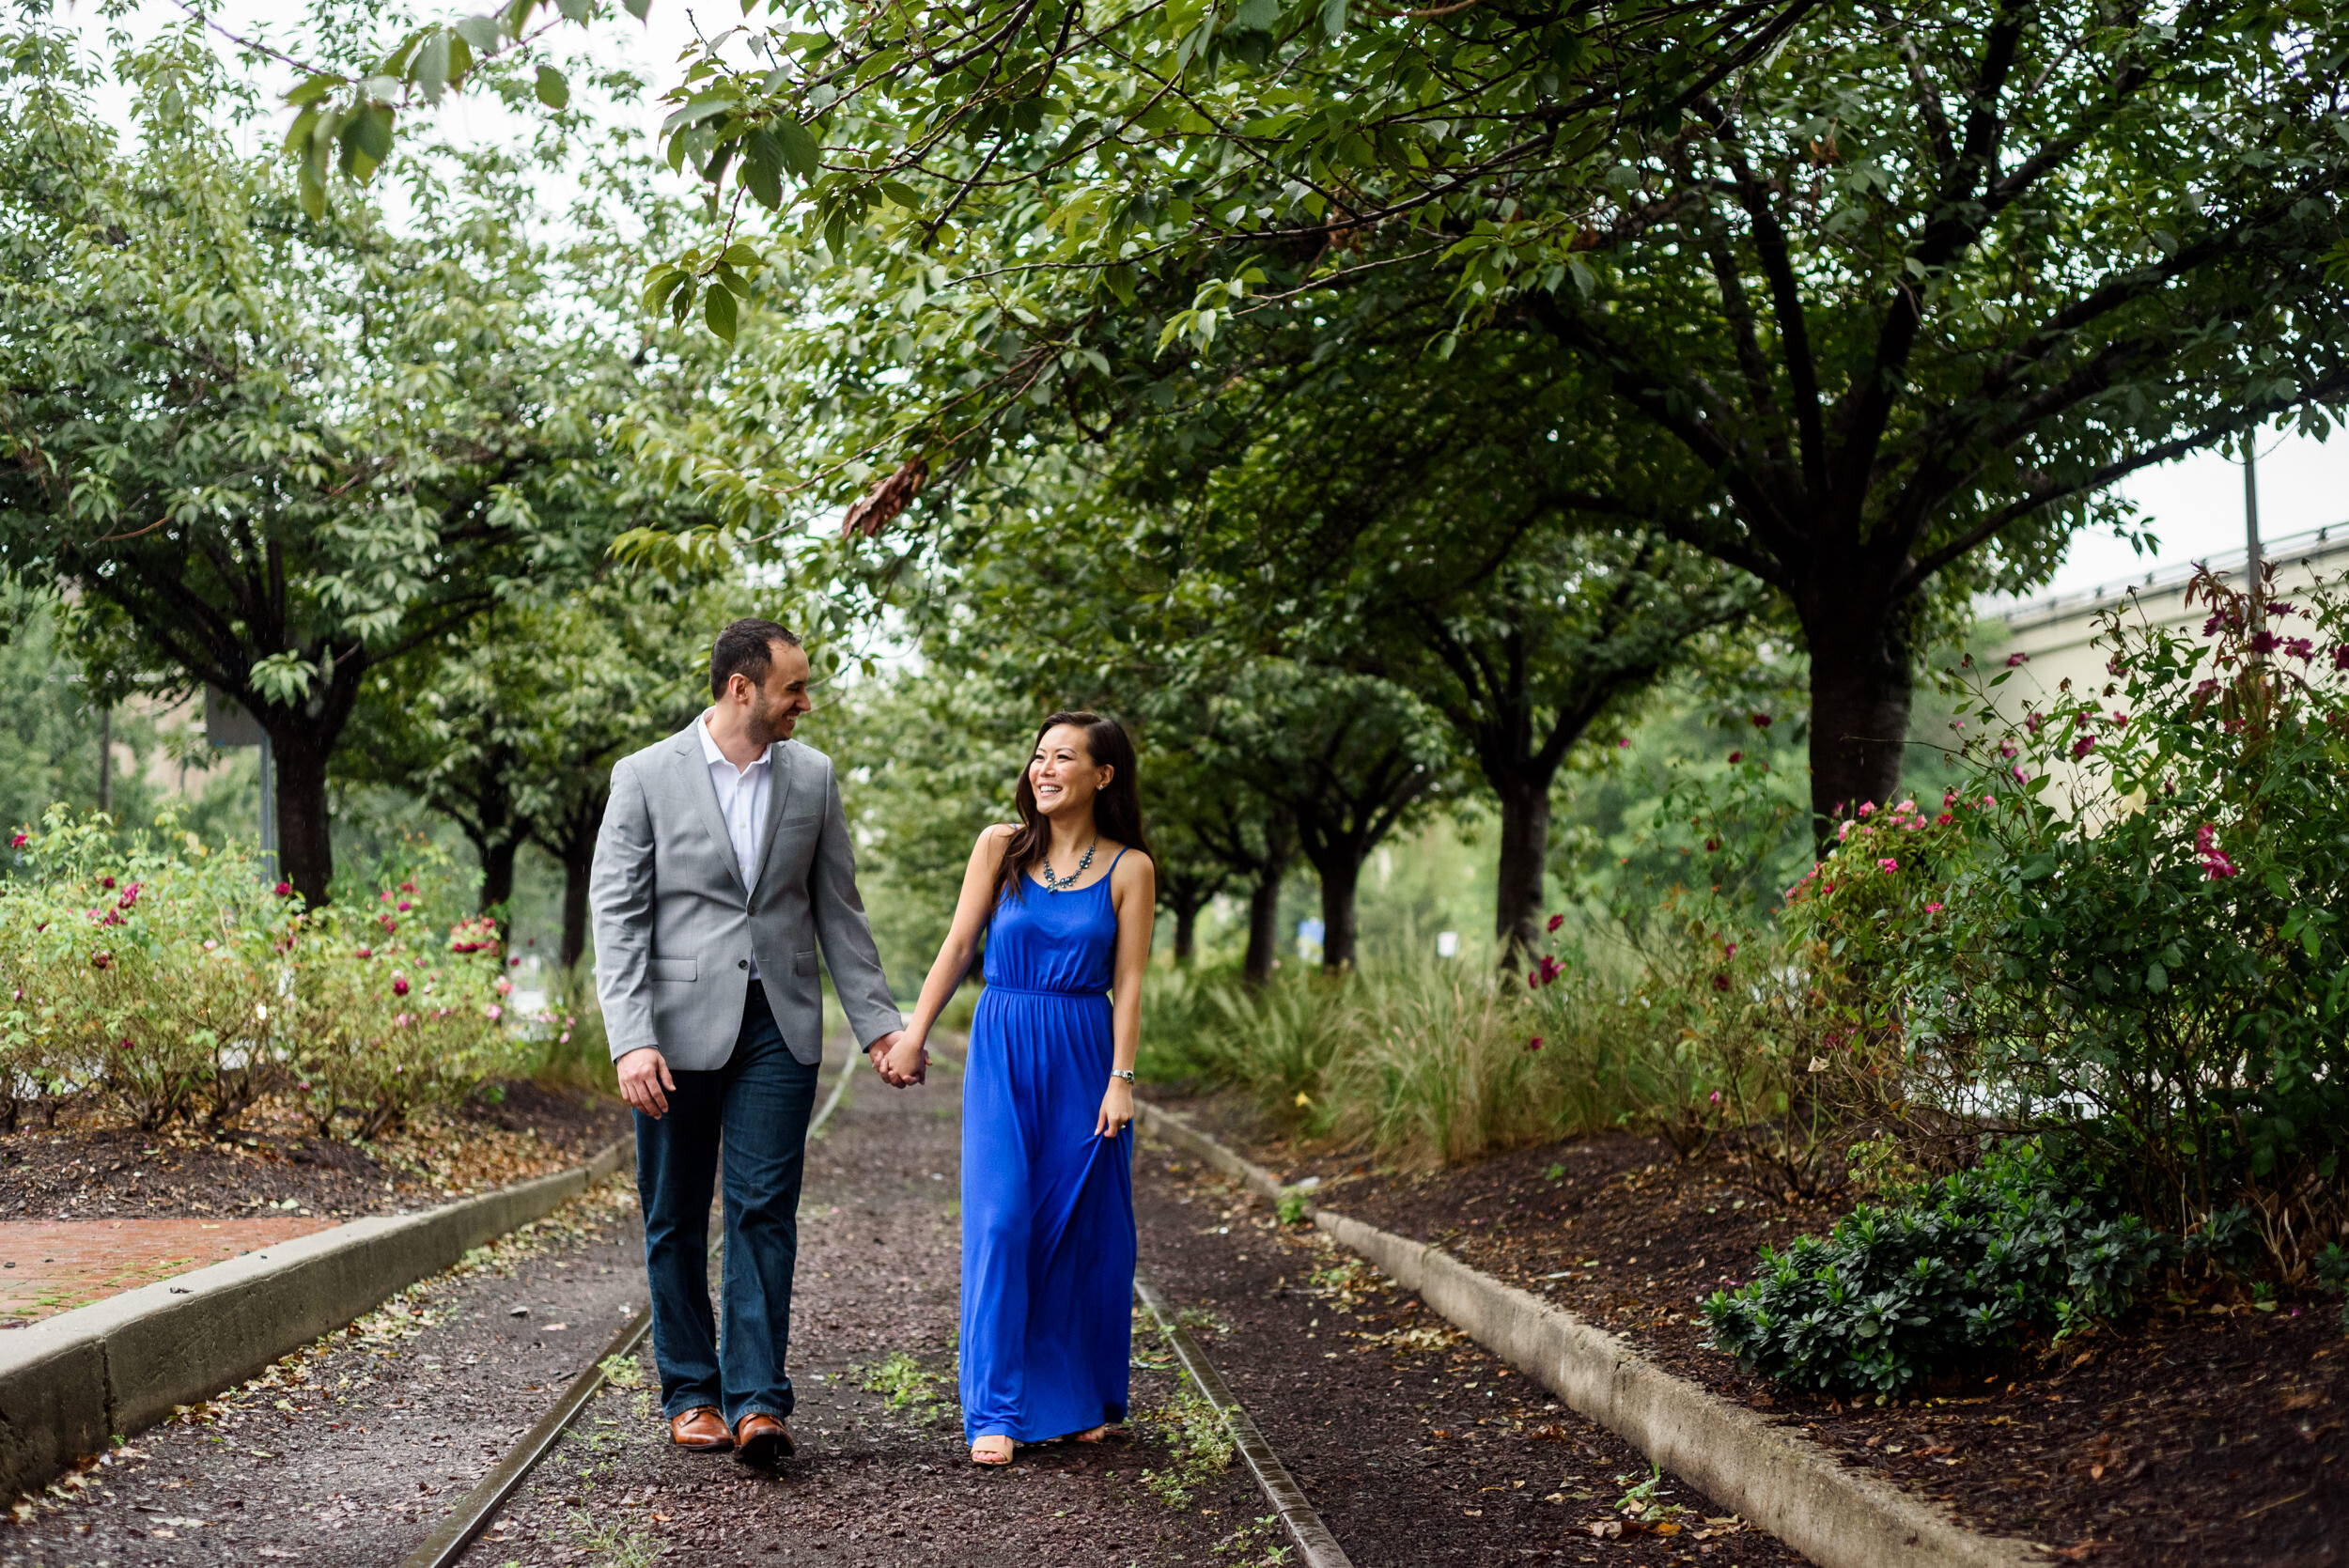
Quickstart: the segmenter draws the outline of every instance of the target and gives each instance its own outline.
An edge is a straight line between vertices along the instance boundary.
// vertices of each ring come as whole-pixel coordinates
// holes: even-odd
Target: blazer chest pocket
[[[648,978],[654,982],[695,982],[698,977],[698,960],[692,958],[673,958],[654,956],[648,960]]]

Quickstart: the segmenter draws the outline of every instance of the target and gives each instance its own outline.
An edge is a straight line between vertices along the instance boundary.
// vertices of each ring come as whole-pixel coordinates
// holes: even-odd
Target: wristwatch
[[[1129,1085],[1134,1083],[1136,1076],[1132,1069],[1116,1069],[1112,1068],[1111,1074],[1112,1078],[1123,1079]]]

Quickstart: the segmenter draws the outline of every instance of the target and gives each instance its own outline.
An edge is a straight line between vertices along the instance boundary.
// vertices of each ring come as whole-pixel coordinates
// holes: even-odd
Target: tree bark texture
[[[1913,693],[1909,642],[1901,608],[1873,607],[1845,602],[1826,613],[1803,616],[1811,655],[1812,725],[1810,746],[1814,843],[1822,848],[1831,841],[1834,818],[1869,801],[1883,806],[1897,798],[1904,766]]]
[[[1329,856],[1316,864],[1321,885],[1321,911],[1324,927],[1323,969],[1334,974],[1353,969],[1357,960],[1358,889],[1363,856]]]
[[[1548,847],[1551,823],[1550,773],[1537,779],[1522,775],[1502,779],[1488,776],[1487,783],[1496,790],[1501,811],[1497,878],[1495,931],[1502,968],[1514,970],[1540,944]]]
[[[488,913],[508,903],[513,895],[516,862],[521,840],[518,834],[508,831],[475,845],[482,862],[482,881],[478,905],[479,912]]]
[[[557,832],[539,835],[539,841],[564,867],[563,927],[558,957],[563,972],[572,976],[586,950],[589,931],[589,883],[597,840],[608,799],[608,790],[599,789],[574,802],[556,825]]]
[[[330,815],[327,793],[327,767],[334,738],[313,723],[291,723],[271,729],[274,779],[280,876],[309,907],[320,907],[330,900],[333,867]]]
[[[1244,983],[1257,988],[1269,983],[1279,946],[1278,922],[1280,895],[1286,869],[1284,862],[1270,862],[1258,870],[1252,884],[1249,906],[1249,934],[1243,967]]]

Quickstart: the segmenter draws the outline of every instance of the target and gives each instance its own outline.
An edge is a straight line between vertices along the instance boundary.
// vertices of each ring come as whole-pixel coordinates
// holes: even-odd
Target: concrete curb
[[[253,1375],[284,1355],[357,1318],[409,1284],[458,1264],[469,1250],[546,1214],[623,1167],[633,1143],[622,1139],[599,1151],[584,1165],[412,1215],[363,1219],[131,1291],[0,1336],[0,1498],[39,1488],[78,1456],[101,1451],[112,1435],[128,1435]]]
[[[1646,1361],[1621,1340],[1560,1308],[1464,1265],[1438,1247],[1408,1239],[1326,1209],[1315,1209],[1314,1222],[1339,1243],[1367,1259],[1488,1350],[1536,1380],[1578,1412],[1625,1437],[1654,1461],[1826,1568],[2015,1568],[2046,1560],[2029,1543],[1980,1535],[1953,1523],[1934,1506],[1870,1477],[1853,1472],[1807,1439]],[[1252,1190],[1275,1202],[1283,1189],[1275,1178],[1172,1112],[1151,1106],[1143,1111],[1145,1129],[1241,1179]]]

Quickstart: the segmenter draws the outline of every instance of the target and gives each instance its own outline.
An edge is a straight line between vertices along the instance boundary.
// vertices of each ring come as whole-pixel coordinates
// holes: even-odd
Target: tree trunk
[[[1501,834],[1497,871],[1496,926],[1500,967],[1508,971],[1521,966],[1540,943],[1548,848],[1551,814],[1548,775],[1537,781],[1520,775],[1504,780],[1488,778],[1501,804]]]
[[[297,722],[271,732],[273,765],[280,877],[312,908],[328,903],[334,870],[327,793],[327,764],[333,738],[309,722]]]
[[[1905,760],[1913,687],[1906,606],[1882,607],[1871,615],[1847,601],[1803,616],[1811,656],[1811,759],[1814,844],[1823,852],[1832,842],[1834,818],[1869,801],[1881,806],[1897,798]]]
[[[1321,884],[1321,908],[1324,929],[1324,971],[1338,974],[1355,966],[1357,940],[1357,896],[1362,859],[1342,854],[1326,857],[1316,867]]]
[[[1258,870],[1251,889],[1249,910],[1249,935],[1243,968],[1243,979],[1248,986],[1261,987],[1269,982],[1279,944],[1278,918],[1280,895],[1285,873],[1285,862],[1269,862]]]
[[[510,902],[513,893],[516,862],[521,841],[520,837],[509,834],[499,840],[476,846],[482,861],[482,882],[478,906],[479,911],[486,914]]]
[[[589,885],[596,844],[603,810],[603,800],[599,796],[594,811],[582,829],[575,829],[564,848],[565,884],[563,901],[563,928],[559,958],[564,973],[572,974],[586,950],[589,933]]]
[[[1201,906],[1194,904],[1184,904],[1174,908],[1174,923],[1173,941],[1173,958],[1176,967],[1187,969],[1192,966],[1195,955],[1195,931]]]

